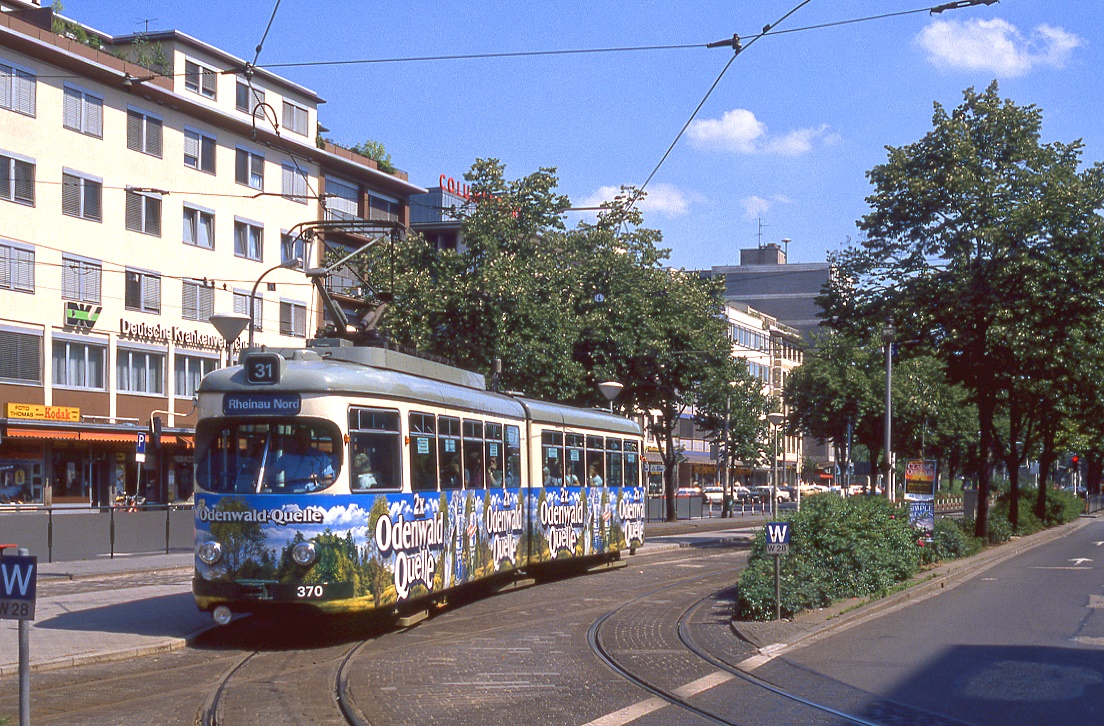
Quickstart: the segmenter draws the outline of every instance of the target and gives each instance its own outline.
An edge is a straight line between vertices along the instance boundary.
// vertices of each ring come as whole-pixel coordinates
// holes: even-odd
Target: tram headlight
[[[221,560],[223,555],[221,544],[216,541],[206,541],[199,546],[197,550],[197,554],[200,560],[206,565],[213,566]]]
[[[308,566],[313,564],[316,559],[316,552],[314,544],[310,542],[300,542],[293,547],[291,555],[294,561],[301,566]]]

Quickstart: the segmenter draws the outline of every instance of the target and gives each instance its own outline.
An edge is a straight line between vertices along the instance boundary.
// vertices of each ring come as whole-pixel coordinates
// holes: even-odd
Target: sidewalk
[[[197,611],[191,591],[193,555],[190,551],[170,554],[131,555],[52,563],[39,562],[35,620],[29,622],[30,668],[36,672],[129,658],[182,648],[192,638],[215,625],[210,614]],[[760,526],[763,518],[748,517],[702,519],[645,523],[646,541],[642,553],[668,548],[697,546],[748,535],[732,531],[739,527]],[[18,620],[0,620],[0,678],[18,674]]]

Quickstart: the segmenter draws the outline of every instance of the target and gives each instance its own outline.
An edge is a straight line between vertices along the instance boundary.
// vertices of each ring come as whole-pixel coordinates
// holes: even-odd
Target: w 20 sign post
[[[766,527],[766,553],[775,557],[775,620],[780,620],[780,558],[782,554],[787,554],[790,542],[791,531],[788,522],[767,522]]]
[[[28,621],[33,620],[35,615],[37,569],[37,557],[30,556],[27,549],[19,549],[17,556],[4,556],[2,551],[16,545],[0,545],[0,619],[19,619],[18,628],[19,686],[20,720],[21,726],[30,725],[29,646],[29,630]]]

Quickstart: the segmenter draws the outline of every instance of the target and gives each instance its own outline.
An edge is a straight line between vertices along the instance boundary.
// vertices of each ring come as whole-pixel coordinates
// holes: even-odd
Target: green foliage
[[[1047,491],[1046,510],[1044,520],[1039,520],[1032,507],[1039,494],[1035,488],[1020,489],[1020,496],[1018,510],[1019,522],[1014,534],[1024,535],[1039,531],[1045,528],[1060,525],[1078,518],[1084,509],[1084,502],[1067,490],[1053,489]],[[1002,492],[992,510],[990,525],[997,519],[1008,521],[1009,517],[1010,503],[1011,498],[1009,492]]]
[[[63,5],[60,1],[56,0],[50,6],[54,14],[52,21],[52,32],[59,35],[73,39],[77,42],[97,50],[104,50],[104,44],[98,36],[88,33],[82,25],[57,17],[65,10]]]
[[[908,522],[907,510],[878,497],[841,497],[817,494],[804,500],[802,510],[791,519],[791,552],[782,558],[782,613],[787,616],[808,608],[822,607],[837,599],[885,593],[892,585],[906,580],[919,570],[920,554],[915,531]],[[736,617],[761,620],[774,616],[773,560],[765,552],[765,533],[759,534],[746,570],[739,579]]]
[[[932,542],[921,549],[922,560],[926,564],[967,557],[980,552],[983,542],[964,529],[958,520],[946,519],[936,519]]]
[[[393,174],[396,170],[390,155],[382,143],[374,140],[367,140],[359,144],[349,147],[349,150],[357,154],[376,161],[379,169],[384,172]]]

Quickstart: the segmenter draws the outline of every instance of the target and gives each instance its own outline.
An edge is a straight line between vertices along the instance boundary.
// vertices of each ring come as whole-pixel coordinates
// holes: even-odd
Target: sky
[[[1022,106],[1035,105],[1043,112],[1043,142],[1083,140],[1086,165],[1104,160],[1104,85],[1096,74],[1104,67],[1099,31],[1104,25],[1104,3],[1012,0],[930,14],[936,0],[802,0],[624,2],[563,0],[555,3],[461,1],[374,3],[339,0],[277,0],[256,0],[64,0],[64,15],[114,36],[149,30],[176,29],[251,61],[263,36],[258,65],[361,60],[369,63],[274,67],[269,69],[315,91],[325,100],[318,117],[336,142],[349,146],[369,139],[381,142],[415,185],[435,187],[441,174],[460,179],[478,157],[500,159],[508,178],[518,178],[544,167],[556,168],[560,191],[580,208],[611,198],[622,185],[647,185],[644,226],[661,230],[673,266],[698,269],[738,263],[740,249],[788,239],[789,262],[819,262],[859,237],[855,222],[867,212],[868,170],[886,160],[886,147],[915,143],[931,130],[935,102],[949,110],[961,104],[964,90],[999,82],[1001,95]],[[679,46],[675,48],[453,60],[401,60],[443,56]],[[739,33],[745,49],[733,59],[732,47],[704,47]],[[774,32],[757,37],[768,23]]]

